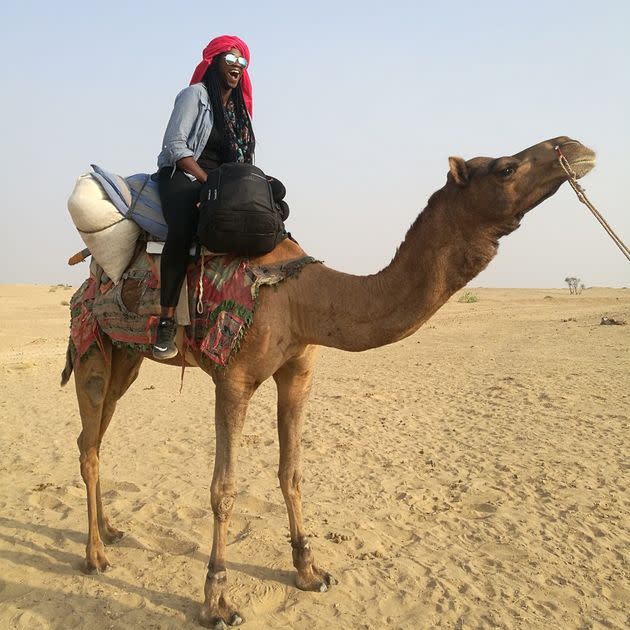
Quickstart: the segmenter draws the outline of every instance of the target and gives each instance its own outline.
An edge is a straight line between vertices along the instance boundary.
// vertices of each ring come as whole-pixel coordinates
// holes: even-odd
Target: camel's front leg
[[[228,625],[240,625],[244,619],[229,599],[227,592],[226,549],[229,523],[235,500],[236,490],[237,449],[239,445],[248,404],[255,389],[254,384],[238,383],[239,379],[232,375],[229,382],[217,382],[215,412],[216,442],[215,464],[211,488],[211,503],[214,516],[213,544],[204,588],[205,600],[201,610],[199,620],[202,625],[217,630],[221,630]]]
[[[118,400],[122,397],[137,378],[143,359],[142,355],[130,352],[127,348],[120,348],[112,347],[111,366],[111,377],[103,405],[99,433],[97,456],[100,461],[100,447],[104,436],[114,414]],[[113,526],[106,515],[102,502],[100,476],[99,476],[96,486],[98,528],[102,539],[105,544],[117,543],[125,533]]]
[[[303,521],[301,497],[302,462],[302,448],[301,443],[304,408],[309,395],[312,378],[311,357],[309,353],[284,365],[274,376],[278,390],[278,427],[280,451],[279,478],[288,513],[293,560],[294,567],[297,569],[296,586],[303,590],[326,592],[335,582],[333,577],[315,564],[313,553],[306,535]]]

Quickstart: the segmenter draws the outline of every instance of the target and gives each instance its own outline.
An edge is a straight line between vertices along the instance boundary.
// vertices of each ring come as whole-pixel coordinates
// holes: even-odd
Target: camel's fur
[[[378,274],[362,277],[337,272],[322,265],[308,265],[297,278],[272,290],[261,290],[255,320],[228,369],[216,370],[190,355],[188,363],[204,365],[216,385],[215,423],[216,431],[215,467],[211,487],[211,503],[214,516],[214,534],[200,623],[214,627],[240,623],[243,619],[227,598],[226,547],[228,527],[236,495],[237,451],[249,401],[261,382],[273,376],[278,390],[277,416],[280,451],[279,478],[287,508],[297,587],[307,590],[325,591],[334,579],[315,563],[303,523],[301,503],[301,438],[303,413],[310,389],[318,344],[357,352],[391,343],[412,334],[452,295],[487,266],[496,253],[499,238],[517,228],[524,214],[556,191],[565,179],[553,147],[559,144],[579,177],[592,169],[595,154],[576,141],[563,137],[543,142],[513,156],[501,158],[451,159],[446,185],[432,196],[427,206],[412,225],[390,264]],[[83,429],[79,437],[81,473],[87,487],[89,532],[86,553],[86,570],[104,571],[109,565],[103,544],[118,540],[123,534],[110,524],[103,509],[99,481],[99,454],[101,442],[119,399],[136,378],[144,356],[117,349],[106,336],[102,349],[75,363],[75,382]],[[260,263],[296,258],[303,252],[294,244],[286,243]],[[67,382],[73,367],[69,353],[61,383]]]

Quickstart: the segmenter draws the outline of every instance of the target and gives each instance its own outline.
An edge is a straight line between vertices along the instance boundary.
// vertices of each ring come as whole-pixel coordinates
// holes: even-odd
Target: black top
[[[203,170],[207,172],[216,168],[221,164],[220,154],[222,143],[221,135],[218,129],[217,125],[213,125],[207,142],[198,160],[198,164]]]

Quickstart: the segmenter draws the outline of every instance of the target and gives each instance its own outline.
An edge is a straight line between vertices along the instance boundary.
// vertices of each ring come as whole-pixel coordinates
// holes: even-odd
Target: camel
[[[468,160],[451,156],[446,184],[429,198],[428,204],[411,226],[389,265],[378,273],[364,277],[338,272],[318,263],[306,266],[296,278],[270,290],[262,288],[255,319],[238,352],[227,369],[216,370],[193,355],[185,358],[190,365],[199,364],[213,379],[216,390],[215,417],[216,447],[214,471],[211,484],[211,502],[214,518],[214,533],[199,620],[203,626],[219,629],[243,623],[243,617],[229,597],[226,567],[226,545],[230,518],[235,504],[237,452],[249,402],[260,383],[273,376],[277,387],[277,426],[279,438],[279,484],[287,507],[296,587],[309,591],[327,591],[335,579],[317,563],[303,523],[301,496],[301,439],[304,411],[310,389],[318,345],[357,352],[393,343],[413,334],[454,294],[485,268],[497,252],[499,238],[516,230],[525,214],[557,191],[567,178],[558,161],[558,148],[562,151],[579,178],[594,168],[595,152],[564,136],[542,142],[512,156],[497,158],[478,157]],[[99,456],[102,440],[120,399],[137,377],[145,355],[116,347],[105,335],[101,349],[74,363],[69,349],[61,385],[67,383],[73,370],[82,425],[78,442],[81,474],[87,490],[88,535],[85,570],[102,572],[110,566],[103,544],[118,541],[124,535],[109,522],[102,504],[99,474]],[[301,255],[303,250],[287,241],[264,259],[277,261]]]

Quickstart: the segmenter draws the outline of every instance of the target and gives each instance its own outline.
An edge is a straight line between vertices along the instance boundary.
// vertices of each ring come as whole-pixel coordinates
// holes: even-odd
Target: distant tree
[[[585,286],[581,281],[581,279],[576,277],[566,277],[564,281],[568,286],[571,294],[577,294],[581,293]]]

